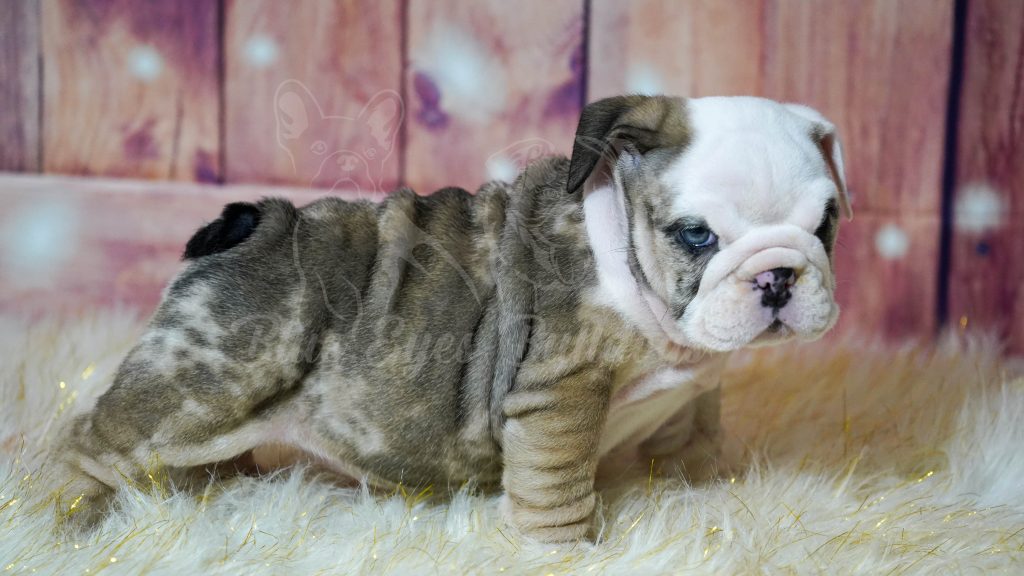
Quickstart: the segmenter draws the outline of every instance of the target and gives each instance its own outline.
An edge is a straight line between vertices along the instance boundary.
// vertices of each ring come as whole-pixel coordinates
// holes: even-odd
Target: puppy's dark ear
[[[260,211],[257,205],[249,203],[233,203],[225,206],[220,218],[200,228],[186,244],[183,259],[193,259],[225,251],[239,244],[247,238],[254,232],[260,221]]]
[[[607,98],[588,105],[584,108],[576,133],[570,165],[566,192],[574,193],[581,189],[589,177],[605,161],[613,163],[621,150],[628,146],[641,155],[655,148],[682,147],[688,143],[691,136],[684,99],[678,97],[629,95]]]

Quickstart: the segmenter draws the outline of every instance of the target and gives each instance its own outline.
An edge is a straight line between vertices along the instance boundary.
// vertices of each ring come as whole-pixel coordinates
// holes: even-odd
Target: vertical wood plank
[[[39,103],[40,99],[39,68],[39,55],[40,29],[38,0],[20,0],[0,3],[0,98],[0,165],[0,170],[35,172],[39,170]]]
[[[1012,353],[1024,354],[1024,34],[1024,3],[993,0],[971,0],[967,6],[963,81],[958,131],[957,184],[955,191],[949,298],[950,321],[966,322],[969,327],[993,330],[1001,336]]]
[[[626,92],[648,94],[666,93],[690,97],[753,94],[760,92],[763,2],[759,0],[735,3],[712,0],[638,0],[630,2],[611,0],[592,0],[589,49],[591,66],[587,99],[593,100]]]
[[[400,173],[400,128],[404,118],[404,106],[401,100],[402,32],[400,0],[346,0],[331,2],[321,0],[295,3],[272,0],[227,1],[225,16],[225,62],[226,172],[229,182],[256,181],[355,190],[372,194],[389,191],[398,184]]]
[[[807,2],[799,0],[767,0],[727,4],[697,0],[676,2],[647,0],[625,7],[609,0],[595,0],[592,14],[590,98],[630,91],[674,93],[689,96],[745,93],[812,105],[836,123],[844,142],[848,175],[857,214],[853,222],[844,224],[837,253],[838,297],[845,311],[839,327],[887,333],[896,336],[929,334],[935,323],[942,162],[952,25],[952,0],[869,0],[861,2]],[[620,64],[607,67],[596,64],[604,59]],[[632,62],[643,63],[638,73]]]
[[[824,112],[839,127],[847,154],[848,177],[857,216],[840,235],[845,246],[838,250],[839,297],[847,312],[843,323],[872,331],[881,330],[893,336],[928,335],[936,325],[942,165],[952,37],[952,0],[922,0],[809,3],[798,0],[772,0],[766,12],[765,77],[764,95],[772,98],[806,103]]]
[[[907,337],[930,338],[936,325],[937,293],[937,260],[940,229],[938,215],[886,214],[866,212],[856,215],[852,222],[843,222],[835,252],[837,281],[836,298],[843,309],[838,328],[868,335],[886,335],[899,339]]]
[[[823,110],[841,128],[854,162],[850,177],[860,211],[937,215],[941,204],[941,171],[952,37],[952,0],[871,0],[856,2],[809,3],[798,0],[776,0],[769,5],[766,24],[765,69],[765,96],[785,100],[797,100]]]
[[[42,0],[42,17],[44,69],[43,110],[44,169],[49,172],[205,181],[220,179],[217,8],[216,2],[183,3],[172,0],[145,2],[134,0]]]
[[[408,65],[406,80],[410,116],[407,133],[406,180],[422,194],[450,184],[474,189],[489,178],[511,179],[528,160],[550,153],[569,153],[583,93],[584,59],[583,44],[583,1],[555,2],[532,0],[511,4],[497,0],[467,3],[454,0],[432,2],[410,2],[408,20]]]

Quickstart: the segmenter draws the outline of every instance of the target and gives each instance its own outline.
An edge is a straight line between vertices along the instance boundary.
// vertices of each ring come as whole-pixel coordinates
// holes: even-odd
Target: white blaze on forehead
[[[710,226],[726,242],[758,226],[786,222],[811,231],[819,224],[826,201],[837,193],[821,150],[811,137],[812,122],[791,112],[781,104],[765,99],[745,97],[716,97],[689,100],[687,104],[693,136],[690,146],[663,173],[661,182],[676,194],[671,217],[687,215],[705,218]]]

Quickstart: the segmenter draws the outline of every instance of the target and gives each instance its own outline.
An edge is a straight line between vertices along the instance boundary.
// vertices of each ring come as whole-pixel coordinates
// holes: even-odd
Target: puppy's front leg
[[[505,492],[503,507],[508,520],[528,536],[546,542],[579,540],[588,537],[591,515],[595,506],[594,481],[598,458],[597,450],[608,407],[609,374],[597,368],[583,368],[544,386],[525,386],[512,392],[504,401],[505,424],[503,434],[504,467],[503,482]]]
[[[641,457],[670,460],[681,467],[684,474],[692,481],[701,481],[709,479],[714,475],[721,449],[720,404],[720,384],[702,393],[683,407],[649,438],[640,445]]]

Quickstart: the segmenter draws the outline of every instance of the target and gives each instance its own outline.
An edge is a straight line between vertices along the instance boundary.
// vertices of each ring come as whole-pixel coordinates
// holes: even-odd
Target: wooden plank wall
[[[1007,2],[996,0],[972,0],[968,5],[965,34],[963,84],[959,113],[955,195],[953,199],[951,271],[948,278],[951,320],[966,325],[995,330],[1006,342],[1011,351],[1024,354],[1024,2]]]
[[[141,186],[138,181],[101,178],[77,178],[49,175],[40,176],[0,175],[0,191],[5,207],[0,213],[0,301],[0,311],[15,311],[22,314],[72,313],[127,304],[146,314],[156,306],[167,281],[180,270],[183,247],[201,222],[212,220],[224,203],[255,200],[271,194],[304,203],[330,192],[291,188],[254,186],[224,186],[175,182],[151,182]]]
[[[219,135],[218,6],[211,2],[139,2],[135,0],[42,0],[43,111],[43,167],[46,172],[213,182],[221,178]]]
[[[0,111],[0,170],[36,172],[40,169],[39,64],[39,0],[25,0],[0,3]]]
[[[228,181],[278,183],[341,189],[354,189],[380,194],[399,185],[399,132],[405,111],[401,101],[402,54],[401,3],[397,0],[344,0],[337,2],[307,2],[300,4],[275,0],[228,0],[225,4],[225,64],[224,101],[226,174]]]
[[[857,217],[841,232],[839,298],[845,309],[841,326],[899,337],[931,334],[944,320],[999,331],[1014,352],[1024,353],[1024,199],[1022,70],[1024,4],[1013,0],[748,0],[739,4],[705,0],[595,0],[500,2],[385,0],[311,0],[300,3],[252,0],[183,3],[172,0],[13,0],[0,6],[0,107],[0,170],[209,182],[283,184],[378,197],[403,182],[425,192],[448,184],[473,188],[487,178],[509,176],[536,155],[568,152],[581,104],[623,91],[690,95],[753,94],[811,104],[834,120],[843,138]],[[963,69],[953,68],[954,13],[963,12]],[[946,158],[947,134],[955,138],[955,158]],[[945,163],[953,161],[952,178],[943,179]],[[949,101],[960,107],[950,116]]]
[[[515,162],[539,150],[564,153],[570,148],[583,96],[583,3],[528,0],[511,5],[503,1],[466,2],[461,0],[409,3],[407,97],[411,110],[407,126],[406,180],[423,192],[454,184],[473,190],[488,179],[516,173]]]

